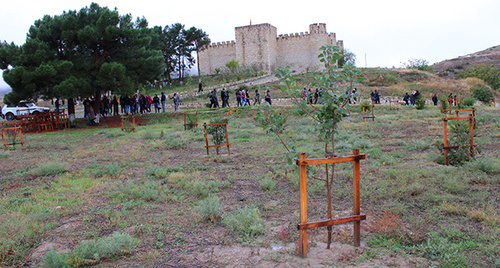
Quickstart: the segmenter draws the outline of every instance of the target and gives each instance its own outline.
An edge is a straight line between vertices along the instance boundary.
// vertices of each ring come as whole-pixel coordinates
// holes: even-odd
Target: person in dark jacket
[[[432,97],[432,100],[435,106],[437,106],[438,102],[438,98],[435,92]]]

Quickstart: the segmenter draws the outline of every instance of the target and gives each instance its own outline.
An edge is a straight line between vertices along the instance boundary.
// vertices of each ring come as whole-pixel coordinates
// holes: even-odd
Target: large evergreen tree
[[[165,77],[167,81],[172,82],[171,73],[177,73],[179,79],[182,80],[184,78],[186,69],[190,68],[198,61],[194,59],[193,52],[198,50],[211,42],[207,35],[203,30],[192,27],[186,30],[184,24],[176,23],[169,26],[161,27],[156,27],[154,30],[158,39],[154,42],[157,49],[161,50],[165,61],[166,67]]]
[[[147,27],[147,21],[143,18],[133,22],[130,14],[120,16],[117,10],[110,10],[106,7],[101,7],[93,2],[90,7],[86,7],[77,12],[73,11],[65,12],[61,15],[52,17],[47,15],[36,21],[29,31],[25,44],[20,47],[5,42],[0,44],[0,68],[4,69],[4,79],[12,87],[13,91],[5,96],[5,102],[15,103],[23,99],[36,99],[40,97],[84,98],[95,96],[95,109],[99,108],[101,96],[105,91],[111,91],[118,95],[131,94],[138,84],[155,81],[164,73],[165,66],[161,52],[154,49],[151,43],[154,31]]]

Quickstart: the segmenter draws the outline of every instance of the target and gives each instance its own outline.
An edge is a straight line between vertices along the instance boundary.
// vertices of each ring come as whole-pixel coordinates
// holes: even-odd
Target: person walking
[[[180,100],[179,96],[177,92],[175,92],[172,98],[173,99],[174,107],[174,111],[178,111],[179,110]]]
[[[237,107],[241,106],[241,98],[240,91],[238,90],[236,90],[236,94],[235,92],[237,103]]]
[[[251,106],[250,96],[249,95],[248,90],[245,91],[246,97],[246,99],[248,103],[248,106]]]
[[[248,101],[247,103],[245,91],[243,88],[240,93],[241,102],[241,106],[248,106]]]
[[[166,94],[165,96],[165,94],[162,90],[161,95],[161,96],[160,100],[161,98],[161,103],[163,112],[165,112]]]
[[[223,88],[220,94],[221,95],[222,107],[222,108],[226,108],[224,107],[229,106],[227,102],[226,93],[225,88]]]
[[[258,89],[256,89],[255,92],[254,106],[258,103],[260,105],[261,105],[260,100],[260,92],[259,94]]]
[[[434,104],[434,106],[437,106],[438,102],[438,98],[436,93],[434,93],[432,97],[432,100]]]
[[[271,101],[271,97],[269,88],[268,87],[265,93],[265,101],[269,103],[269,105],[272,105]]]
[[[201,81],[200,80],[198,87],[199,85],[198,92],[202,92],[203,90],[203,86]]]
[[[154,96],[152,101],[154,106],[155,112],[156,113],[158,113],[160,110],[160,100],[157,94],[154,95],[156,96]]]
[[[118,116],[119,114],[118,100],[116,96],[114,96],[112,101],[111,104],[113,108],[113,116]]]

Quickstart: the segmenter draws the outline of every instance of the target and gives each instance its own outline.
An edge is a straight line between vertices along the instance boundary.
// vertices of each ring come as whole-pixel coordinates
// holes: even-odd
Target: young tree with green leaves
[[[316,130],[318,134],[318,140],[323,143],[325,155],[328,158],[336,156],[335,151],[335,143],[334,138],[337,125],[348,113],[347,105],[348,105],[349,96],[345,94],[346,90],[351,93],[354,83],[360,82],[360,71],[351,63],[345,64],[341,70],[337,66],[337,62],[342,57],[339,47],[335,46],[327,45],[320,48],[321,52],[318,57],[319,57],[326,70],[316,77],[314,82],[310,87],[319,87],[322,91],[322,105],[317,105],[309,104],[302,97],[302,93],[297,84],[289,68],[278,68],[276,77],[281,79],[280,85],[283,86],[282,91],[287,93],[291,98],[292,102],[308,117],[315,122]],[[265,130],[275,134],[286,149],[285,158],[291,165],[293,158],[297,157],[296,147],[293,144],[289,145],[281,138],[280,133],[281,128],[286,117],[276,117],[277,113],[267,106],[264,111],[260,113],[258,120],[264,127]],[[325,172],[326,178],[322,178],[312,177],[325,181],[326,184],[328,204],[327,209],[327,218],[332,219],[332,208],[331,189],[335,172],[335,166],[333,163],[331,166],[325,165]],[[331,232],[332,228],[328,226],[328,248],[331,241]]]

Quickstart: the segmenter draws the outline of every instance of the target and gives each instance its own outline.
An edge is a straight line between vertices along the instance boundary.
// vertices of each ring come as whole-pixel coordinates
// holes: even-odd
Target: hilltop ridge
[[[467,68],[473,66],[481,64],[488,65],[492,65],[497,68],[500,68],[500,44],[475,53],[468,54],[464,56],[460,56],[456,58],[443,61],[437,63],[431,66],[436,73],[441,76],[450,76],[454,77],[458,72]]]

